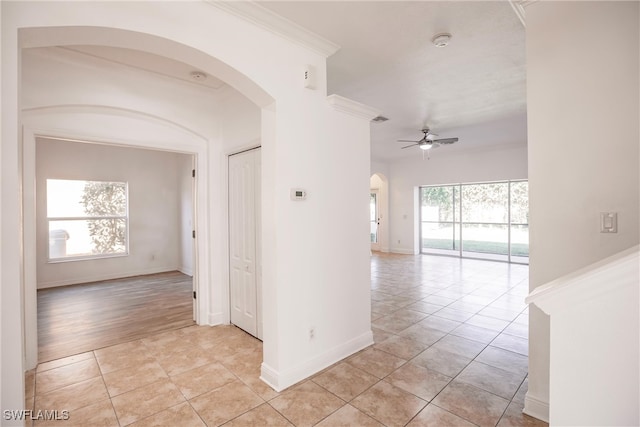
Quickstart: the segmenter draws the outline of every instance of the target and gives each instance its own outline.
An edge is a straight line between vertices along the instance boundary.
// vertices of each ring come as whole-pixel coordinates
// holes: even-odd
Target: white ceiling
[[[420,155],[418,148],[402,149],[397,139],[421,139],[420,129],[427,126],[441,138],[460,137],[459,143],[440,147],[433,155],[443,151],[462,151],[500,145],[526,145],[525,29],[507,1],[411,1],[260,1],[259,5],[341,46],[327,61],[328,94],[336,93],[380,110],[390,121],[372,124],[372,159],[381,161]],[[189,65],[143,52],[95,46],[75,46],[68,48],[82,53],[217,89],[225,84],[211,75],[204,81],[194,81],[189,75],[193,69]],[[443,31],[453,35],[448,47],[438,48],[431,43],[433,36]]]
[[[526,144],[525,32],[524,27],[508,2],[402,1],[285,1],[281,2],[261,1],[261,5],[341,46],[340,50],[328,59],[328,94],[336,93],[379,109],[390,121],[372,124],[372,158],[378,160],[418,155],[417,149],[400,150],[403,145],[394,142],[398,139],[421,139],[420,129],[426,125],[441,137],[460,137],[458,143],[437,150],[461,150],[495,145]],[[433,36],[443,31],[453,35],[448,47],[439,48],[431,43]]]

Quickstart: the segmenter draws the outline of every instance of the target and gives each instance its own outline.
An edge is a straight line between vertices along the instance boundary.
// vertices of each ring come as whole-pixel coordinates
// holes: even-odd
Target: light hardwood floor
[[[178,271],[48,289],[38,290],[38,341],[39,351],[38,358],[40,363],[76,354],[142,338],[152,334],[193,325],[192,290],[192,278]]]

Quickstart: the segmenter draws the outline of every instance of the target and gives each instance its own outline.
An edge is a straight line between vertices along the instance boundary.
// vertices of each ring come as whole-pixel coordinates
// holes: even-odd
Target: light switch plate
[[[601,212],[600,215],[600,233],[617,233],[618,226],[617,225],[617,212]]]

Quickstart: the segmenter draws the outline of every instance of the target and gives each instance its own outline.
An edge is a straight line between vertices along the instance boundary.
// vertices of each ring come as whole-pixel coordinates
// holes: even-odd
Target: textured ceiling
[[[526,145],[525,30],[508,1],[474,1],[468,2],[446,1],[354,1],[260,1],[259,5],[339,45],[340,49],[327,60],[328,94],[338,94],[378,109],[391,120],[381,123],[372,123],[371,159],[386,161],[420,154],[418,148],[402,150],[396,139],[418,140],[422,137],[421,128],[428,126],[441,137],[460,137],[459,143],[441,147],[436,151],[463,151],[498,145]],[[204,81],[193,81],[189,75],[192,70],[190,66],[170,59],[136,51],[95,46],[75,46],[68,49],[217,89],[225,84],[212,76]],[[452,33],[452,38],[448,47],[438,48],[431,43],[433,36],[442,32]]]
[[[402,150],[396,139],[421,139],[420,130],[425,124],[442,137],[460,136],[459,143],[438,150],[461,150],[492,145],[526,144],[525,29],[507,1],[485,2],[481,1],[463,2],[446,1],[392,2],[368,1],[345,2],[339,1],[294,1],[276,2],[266,1],[259,4],[339,45],[341,49],[328,60],[328,92],[339,94],[379,109],[390,121],[372,124],[372,159],[382,160],[420,154],[410,150]],[[443,31],[452,34],[450,45],[439,49],[431,43],[432,36]]]

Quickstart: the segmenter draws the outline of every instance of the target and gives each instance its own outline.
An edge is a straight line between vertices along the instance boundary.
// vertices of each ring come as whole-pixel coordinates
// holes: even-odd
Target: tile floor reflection
[[[71,411],[68,421],[34,421],[35,426],[293,426],[542,426],[547,424],[522,414],[527,384],[527,334],[528,310],[523,301],[528,291],[528,267],[503,263],[432,256],[411,256],[374,253],[371,260],[372,282],[372,326],[375,344],[278,394],[259,380],[263,343],[232,326],[205,327],[193,326],[41,364],[26,375],[26,408],[36,410],[65,409]]]

